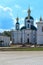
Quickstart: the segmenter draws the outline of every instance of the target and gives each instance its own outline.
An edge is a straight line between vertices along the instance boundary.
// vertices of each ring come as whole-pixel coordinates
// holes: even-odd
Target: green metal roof
[[[31,17],[29,18],[34,20],[35,19],[31,16],[29,16]],[[28,15],[27,17],[24,19],[28,19]]]
[[[22,30],[27,28],[25,27],[24,25],[21,29]]]
[[[31,29],[33,30],[37,30],[37,28],[35,26],[31,25]]]
[[[36,30],[38,29],[34,26],[32,24],[30,29],[32,30]],[[24,25],[20,30],[26,29],[26,27]]]

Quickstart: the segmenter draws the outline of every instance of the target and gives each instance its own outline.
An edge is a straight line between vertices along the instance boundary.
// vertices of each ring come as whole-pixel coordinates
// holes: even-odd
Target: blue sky
[[[31,12],[31,16],[35,17],[34,18],[34,24],[37,25],[35,24],[39,19],[41,15],[43,19],[43,0],[0,0],[0,31],[8,30],[15,29],[16,18],[17,16],[21,19],[19,19],[20,26],[21,28],[24,24],[24,19],[27,15],[27,11],[30,6]]]

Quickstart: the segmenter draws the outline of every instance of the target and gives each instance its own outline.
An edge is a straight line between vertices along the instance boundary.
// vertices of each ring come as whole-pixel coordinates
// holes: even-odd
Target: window
[[[29,34],[26,35],[29,36]]]
[[[42,27],[42,33],[43,31],[43,25]]]
[[[28,23],[28,27],[29,29],[29,25]]]
[[[26,22],[31,22],[29,20]]]
[[[27,43],[29,43],[29,37],[27,40]]]

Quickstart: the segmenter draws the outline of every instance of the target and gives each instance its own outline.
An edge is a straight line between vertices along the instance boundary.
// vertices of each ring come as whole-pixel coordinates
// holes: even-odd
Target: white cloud
[[[7,11],[12,12],[12,9],[9,7],[4,7],[0,5],[0,9],[3,9],[3,11]]]
[[[21,9],[20,8],[22,7],[19,5],[15,4],[15,8]]]
[[[12,12],[12,9],[8,7],[3,8],[4,11],[7,11]]]
[[[0,5],[0,11],[3,11],[4,14],[6,12],[7,13],[8,11],[8,15],[11,17],[13,25],[14,25],[16,21],[13,14],[12,9],[9,7],[5,7]],[[4,31],[6,29],[0,29],[0,31]],[[0,24],[1,26],[1,21]],[[12,28],[13,28],[13,27],[12,26]]]
[[[0,28],[0,32],[3,32],[5,30],[1,29]]]
[[[35,22],[38,22],[40,20],[36,19]]]
[[[12,18],[13,16],[12,9],[9,7],[5,7],[0,5],[0,10],[3,10],[5,12],[9,12],[9,14]]]
[[[0,32],[9,31],[11,30],[9,29],[0,29]]]
[[[3,10],[5,12],[9,12],[10,17],[12,18],[12,22],[14,26],[13,25],[12,29],[15,29],[16,19],[15,17],[14,19],[14,16],[12,12],[12,9],[10,7],[6,7],[0,6],[0,10]],[[23,25],[24,27],[24,18],[20,18],[19,20],[20,24],[20,29]],[[8,30],[4,29],[0,29],[1,33],[2,32],[6,30],[6,31],[11,29],[6,29]],[[15,7],[20,9],[21,7],[19,5],[15,5]],[[25,11],[26,11],[26,10],[25,9]]]

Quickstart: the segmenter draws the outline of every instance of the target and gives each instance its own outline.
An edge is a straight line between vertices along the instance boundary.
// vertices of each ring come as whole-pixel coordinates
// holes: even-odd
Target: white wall
[[[43,36],[37,36],[37,44],[43,44]]]
[[[21,31],[19,30],[17,31],[15,31],[14,34],[14,43],[21,43]]]
[[[35,44],[36,42],[36,31],[34,30],[27,29],[22,31],[23,32],[22,35],[23,39],[23,43],[27,43],[27,39],[29,38],[29,43],[31,43]],[[28,36],[28,34],[29,34],[29,35]]]
[[[29,39],[29,43],[35,43],[36,42],[36,31],[30,29],[24,29],[24,30],[21,30],[22,31],[18,30],[18,31],[16,30],[16,31],[14,31],[13,36],[12,38],[14,39],[12,40],[14,44],[17,44],[17,43],[27,43],[27,39]],[[21,41],[21,38],[22,38],[22,41]],[[13,40],[14,40],[14,41]]]
[[[38,30],[37,31],[37,44],[43,44],[43,32],[42,32],[43,20],[42,22],[38,22],[37,25]]]
[[[0,41],[4,41],[2,43],[3,46],[9,46],[10,44],[10,37],[4,36],[0,36]]]

